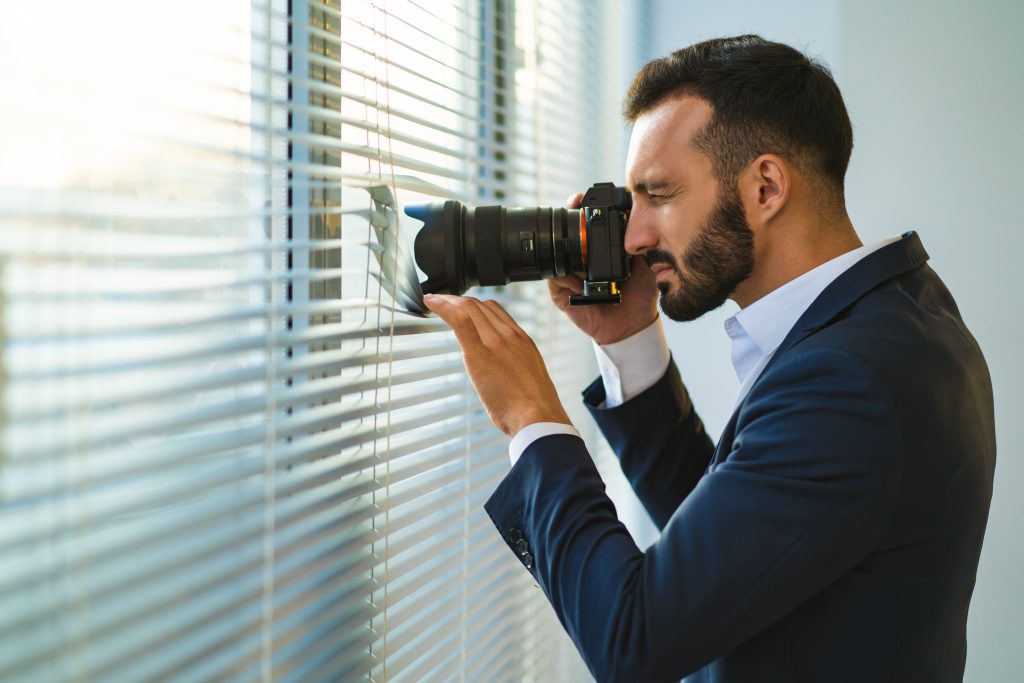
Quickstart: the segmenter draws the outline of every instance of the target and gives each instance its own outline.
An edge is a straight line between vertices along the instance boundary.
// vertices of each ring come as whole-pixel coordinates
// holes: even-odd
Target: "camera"
[[[461,294],[474,285],[499,286],[512,282],[538,280],[579,272],[585,273],[582,293],[570,297],[570,305],[617,303],[621,301],[620,287],[630,274],[629,257],[624,248],[625,231],[632,202],[628,191],[609,182],[595,184],[586,191],[579,209],[488,206],[470,208],[457,201],[407,206],[404,212],[424,223],[414,240],[415,261],[428,278],[421,285],[423,293]]]

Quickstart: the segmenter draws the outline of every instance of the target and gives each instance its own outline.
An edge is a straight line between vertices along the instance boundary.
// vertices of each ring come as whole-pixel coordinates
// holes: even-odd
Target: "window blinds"
[[[455,340],[440,321],[408,313],[418,305],[409,249],[416,224],[401,215],[402,204],[452,197],[473,203],[549,204],[593,181],[620,177],[617,163],[594,178],[595,110],[567,114],[559,103],[559,83],[585,89],[587,58],[557,35],[603,35],[603,3],[488,0],[388,1],[243,0],[144,4],[110,1],[9,7],[0,28],[0,222],[0,667],[0,680],[469,680],[574,680],[586,674],[538,590],[490,526],[481,506],[507,469],[506,439],[493,429],[470,390]],[[494,292],[537,338],[571,407],[594,368],[579,362],[580,339],[542,302],[544,287],[530,284]]]

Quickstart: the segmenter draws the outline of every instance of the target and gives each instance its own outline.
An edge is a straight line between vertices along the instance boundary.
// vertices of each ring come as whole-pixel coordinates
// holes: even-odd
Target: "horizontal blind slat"
[[[268,673],[278,680],[335,680],[385,669],[393,681],[457,675],[487,647],[504,654],[525,628],[514,596],[526,579],[480,507],[507,469],[507,439],[495,430],[472,392],[447,325],[402,312],[417,295],[395,285],[386,254],[411,261],[411,223],[402,219],[406,253],[389,251],[397,199],[380,208],[384,190],[402,200],[503,198],[515,191],[520,142],[577,160],[588,132],[557,121],[563,95],[587,91],[569,67],[583,41],[578,7],[539,8],[540,36],[555,36],[559,19],[571,34],[521,53],[511,5],[466,2],[258,1],[212,7],[185,1],[173,11],[24,5],[13,16],[33,16],[62,48],[55,59],[9,60],[12,83],[0,100],[31,149],[0,131],[0,147],[38,163],[0,193],[0,310],[4,311],[0,491],[0,594],[10,608],[0,615],[0,675],[48,678],[56,671],[106,680],[251,678]],[[549,133],[524,135],[513,101],[525,82],[515,77],[539,55],[544,57],[534,114]],[[580,174],[534,161],[519,167],[569,185]],[[378,647],[385,618],[393,651]],[[74,95],[73,111],[51,104]]]

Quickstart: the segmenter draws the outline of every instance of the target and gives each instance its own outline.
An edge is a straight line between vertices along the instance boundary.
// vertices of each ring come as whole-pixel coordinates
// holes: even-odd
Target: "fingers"
[[[496,336],[503,340],[511,336],[514,336],[518,327],[511,318],[498,303],[492,300],[486,301],[476,301],[483,320],[485,320]],[[499,311],[504,315],[499,315]]]
[[[574,209],[579,207],[584,194],[583,192],[578,192],[573,195],[569,196],[564,204],[565,208]]]
[[[583,286],[583,280],[579,275],[573,274],[561,276],[547,280],[549,288],[553,293],[561,289],[565,289],[577,294],[582,292]]]
[[[500,342],[504,338],[519,328],[503,309],[494,302],[482,302],[472,297],[464,297],[445,295],[424,295],[424,302],[429,309],[434,312],[452,328],[461,344],[480,342],[490,346]],[[503,313],[505,319],[495,313],[495,307]],[[509,324],[516,329],[509,329]]]
[[[483,303],[483,307],[491,317],[492,322],[497,330],[505,336],[521,336],[529,338],[519,325],[503,307],[495,301],[489,300]]]
[[[465,298],[449,295],[425,294],[423,298],[427,308],[438,315],[454,332],[461,346],[476,344],[482,340],[476,325],[472,318],[469,314],[465,305]]]
[[[548,279],[547,284],[551,298],[558,304],[563,304],[567,302],[569,295],[582,293],[583,289],[582,279],[578,276],[574,274]]]
[[[474,298],[443,295],[424,295],[424,303],[454,330],[462,349],[467,373],[493,423],[510,436],[528,424],[539,422],[560,422],[571,424],[536,346],[502,306],[493,301],[482,302]]]

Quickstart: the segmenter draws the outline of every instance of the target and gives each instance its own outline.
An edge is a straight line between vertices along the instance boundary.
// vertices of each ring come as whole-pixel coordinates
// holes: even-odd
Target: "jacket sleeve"
[[[658,541],[641,553],[619,521],[581,439],[560,435],[542,438],[530,446],[485,506],[498,530],[538,581],[597,681],[675,681],[726,653],[788,613],[861,561],[878,541],[892,513],[900,482],[902,450],[897,416],[888,393],[865,369],[842,353],[828,351],[792,356],[763,377],[744,405],[731,453],[699,482],[669,518]]]
[[[600,378],[584,391],[584,402],[619,459],[622,470],[657,527],[661,530],[704,473],[714,453],[714,447],[692,405],[675,364],[671,362],[662,378],[653,386],[620,406],[610,409],[601,407],[605,399],[603,383]]]

